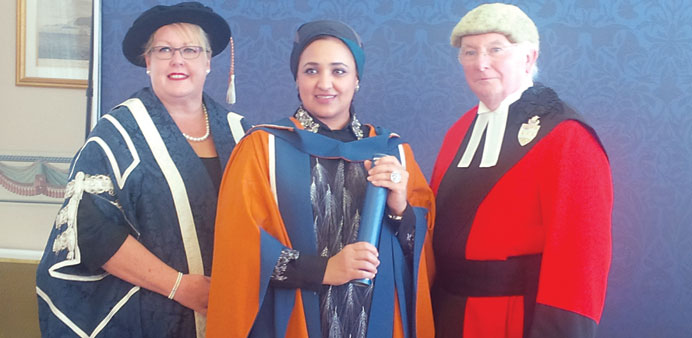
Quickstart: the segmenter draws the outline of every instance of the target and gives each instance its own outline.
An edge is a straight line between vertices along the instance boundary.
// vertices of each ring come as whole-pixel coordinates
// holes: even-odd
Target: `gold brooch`
[[[518,136],[519,145],[524,146],[532,141],[536,136],[540,128],[540,123],[539,116],[536,115],[529,119],[527,123],[523,123],[519,131]]]

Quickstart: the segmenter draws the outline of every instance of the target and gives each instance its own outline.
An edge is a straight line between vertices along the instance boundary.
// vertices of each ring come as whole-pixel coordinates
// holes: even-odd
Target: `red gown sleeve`
[[[595,326],[600,321],[606,293],[607,280],[611,259],[611,219],[613,199],[612,179],[608,159],[600,144],[578,121],[566,121],[557,126],[541,143],[542,163],[535,168],[540,172],[539,188],[541,214],[545,228],[545,242],[538,286],[537,305],[531,337],[553,336],[558,331],[564,337],[583,337],[580,326],[592,321]],[[571,327],[559,327],[561,323]],[[552,333],[544,330],[558,330]]]

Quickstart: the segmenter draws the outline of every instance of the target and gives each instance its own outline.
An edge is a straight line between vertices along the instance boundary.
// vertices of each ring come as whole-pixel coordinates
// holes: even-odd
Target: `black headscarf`
[[[295,79],[297,75],[298,65],[300,57],[303,51],[308,45],[319,37],[330,36],[337,38],[343,42],[350,50],[354,58],[356,65],[358,77],[362,74],[365,60],[362,41],[356,32],[349,26],[342,22],[333,20],[320,20],[306,23],[300,26],[296,33],[290,59],[290,67]]]

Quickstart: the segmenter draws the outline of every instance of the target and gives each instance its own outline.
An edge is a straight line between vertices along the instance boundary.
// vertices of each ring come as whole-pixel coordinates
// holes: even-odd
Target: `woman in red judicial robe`
[[[476,8],[465,15],[451,33],[451,44],[460,49],[459,57],[468,85],[481,102],[461,117],[448,131],[435,164],[431,184],[436,196],[437,213],[433,243],[436,271],[432,292],[436,337],[494,338],[508,337],[593,337],[602,314],[611,255],[612,182],[607,156],[594,130],[551,89],[533,81],[539,49],[538,31],[532,20],[516,6],[504,4],[486,4]]]

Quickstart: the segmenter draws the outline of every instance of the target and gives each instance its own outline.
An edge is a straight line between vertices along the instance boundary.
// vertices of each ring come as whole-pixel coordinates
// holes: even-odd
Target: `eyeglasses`
[[[172,59],[176,51],[180,51],[181,56],[185,59],[189,60],[198,58],[200,54],[204,51],[204,48],[200,46],[186,46],[175,48],[168,46],[155,46],[150,49],[149,53],[158,59],[163,60],[167,60]]]
[[[484,55],[488,56],[492,60],[497,60],[502,59],[507,56],[509,50],[518,44],[509,44],[511,45],[492,46],[487,49],[482,49],[480,50],[472,48],[462,47],[459,54],[459,60],[463,63],[469,63],[475,61],[480,55]]]

